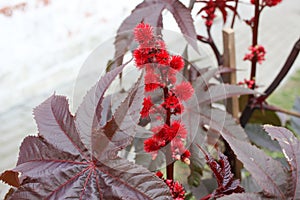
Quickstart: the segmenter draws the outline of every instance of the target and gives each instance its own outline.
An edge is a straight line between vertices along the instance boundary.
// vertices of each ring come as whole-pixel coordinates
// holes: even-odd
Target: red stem
[[[271,111],[279,112],[292,116],[300,118],[300,113],[298,112],[296,112],[284,109],[281,108],[273,105],[269,105],[265,103],[263,103],[261,107],[262,107],[262,109],[270,110]],[[258,107],[257,105],[256,107]]]
[[[235,11],[232,19],[231,26],[229,26],[233,29],[235,22],[236,17],[237,15],[237,11],[239,0],[235,0],[235,5],[234,9]]]
[[[256,0],[255,3],[254,20],[254,24],[252,28],[252,46],[255,47],[258,43],[258,29],[259,25],[260,9],[259,0]],[[250,80],[254,80],[254,85],[253,83],[252,89],[256,88],[255,87],[256,68],[257,66],[257,55],[254,55],[254,56],[251,62],[251,71]]]
[[[276,77],[269,87],[264,91],[264,95],[262,95],[266,98],[276,89],[287,74],[288,73],[292,66],[299,54],[300,48],[300,37],[297,42],[295,44],[286,61],[284,65],[281,70]]]
[[[172,157],[172,153],[171,144],[167,144],[166,149],[166,154],[165,154],[167,166],[166,168],[167,174],[167,179],[173,180],[175,178],[173,177],[174,171],[174,163]],[[169,126],[171,125],[171,112],[170,108],[166,108],[166,115],[165,124]],[[164,98],[165,100],[168,96],[168,94],[169,92],[167,87],[165,87],[163,88],[164,94]]]
[[[208,34],[209,37],[207,38],[200,35],[197,35],[197,39],[202,42],[207,44],[211,46],[212,49],[217,60],[218,66],[222,66],[223,65],[223,61],[222,56],[219,51],[217,47],[214,42],[210,32],[210,31],[209,27],[207,30]]]

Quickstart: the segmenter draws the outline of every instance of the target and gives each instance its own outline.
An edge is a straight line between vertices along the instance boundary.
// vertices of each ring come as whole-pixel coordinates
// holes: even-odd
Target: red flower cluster
[[[247,85],[248,88],[253,89],[254,84],[255,86],[255,81],[254,80],[250,80],[244,79],[244,81],[241,81],[237,84],[242,85]]]
[[[202,19],[203,17],[206,21],[205,20],[205,24],[209,29],[212,26],[214,18],[216,17],[215,13],[216,7],[214,2],[212,1],[214,0],[208,0],[210,1],[206,3],[208,4],[202,9],[205,11],[206,15],[202,15]],[[200,11],[202,11],[201,9]]]
[[[187,132],[182,123],[178,121],[171,121],[171,116],[180,114],[183,112],[184,108],[181,101],[186,101],[192,96],[194,92],[193,88],[189,82],[183,82],[179,84],[176,84],[176,75],[184,66],[184,62],[181,56],[170,56],[166,49],[164,41],[153,34],[152,28],[149,24],[140,23],[134,30],[135,40],[139,43],[139,47],[132,53],[135,59],[135,63],[138,69],[145,69],[145,74],[144,78],[145,82],[145,92],[151,92],[158,89],[162,90],[164,94],[163,102],[159,103],[155,108],[150,96],[145,98],[144,99],[143,107],[141,113],[141,117],[145,118],[149,117],[149,114],[159,110],[163,110],[163,114],[167,115],[168,119],[163,125],[152,128],[153,136],[144,141],[144,148],[146,152],[151,152],[155,160],[158,151],[162,148],[169,144],[171,145],[172,153],[173,158],[189,164],[190,152],[184,147],[184,141],[187,135]]]
[[[164,179],[163,177],[163,173],[161,171],[157,171],[159,172],[156,172],[156,175],[163,180],[164,180],[164,181],[170,189],[171,194],[174,200],[184,200],[185,192],[184,187],[177,181],[170,180],[168,179]]]
[[[270,7],[275,6],[281,2],[283,0],[264,0],[265,5],[269,6]]]
[[[199,14],[204,11],[205,13],[205,14],[201,16],[206,20],[205,23],[208,29],[209,28],[211,27],[216,16],[215,13],[217,8],[222,14],[224,24],[225,23],[227,19],[228,14],[228,10],[230,10],[235,13],[236,13],[236,9],[232,6],[231,1],[232,0],[199,0],[195,2],[204,3],[205,5],[205,6],[201,8],[199,12],[196,14]]]
[[[283,0],[263,0],[263,5],[268,6],[270,7],[275,6],[281,2]],[[251,0],[249,1],[253,4],[255,4],[255,1],[257,0]]]
[[[265,59],[265,56],[266,52],[263,46],[259,45],[254,46],[256,47],[251,46],[248,48],[250,51],[250,53],[249,53],[244,56],[244,60],[248,60],[252,61],[252,60],[256,55],[257,59],[257,61],[260,65]]]

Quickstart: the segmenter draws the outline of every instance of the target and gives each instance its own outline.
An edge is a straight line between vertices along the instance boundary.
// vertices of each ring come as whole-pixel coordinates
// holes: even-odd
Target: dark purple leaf
[[[27,137],[22,144],[20,151],[20,158],[24,154],[28,155],[26,160],[13,170],[22,172],[22,176],[29,177],[31,181],[23,183],[11,197],[11,199],[18,199],[25,196],[25,199],[61,199],[74,197],[77,199],[112,199],[116,198],[143,199],[153,199],[156,195],[160,196],[159,192],[155,191],[155,187],[146,189],[146,185],[143,180],[148,178],[150,182],[148,188],[153,182],[161,187],[165,186],[150,173],[144,169],[132,164],[125,160],[119,159],[108,161],[107,163],[88,161],[81,161],[80,157],[77,158],[67,153],[58,150],[40,137]],[[147,193],[143,194],[146,190],[154,196],[148,196]],[[162,195],[161,199],[167,198]],[[113,191],[121,191],[119,193]]]
[[[42,104],[36,108],[34,112],[39,131],[39,135],[26,137],[21,146],[17,165],[12,171],[4,172],[1,176],[1,180],[7,182],[12,178],[7,173],[16,177],[16,173],[20,173],[19,181],[21,185],[8,193],[7,199],[133,199],[172,199],[170,195],[169,188],[156,176],[144,168],[116,156],[117,151],[125,147],[128,142],[135,132],[135,126],[138,120],[139,111],[137,107],[141,107],[143,96],[143,87],[139,87],[141,79],[133,86],[124,102],[121,103],[122,108],[117,108],[109,123],[112,121],[118,122],[118,127],[109,129],[106,127],[102,128],[100,122],[107,123],[101,120],[101,112],[107,108],[102,107],[103,96],[110,83],[121,72],[122,66],[107,74],[99,82],[87,95],[84,100],[77,113],[75,125],[74,119],[68,108],[68,103],[65,97],[53,95]],[[85,139],[83,143],[80,136]],[[80,129],[76,125],[81,125]],[[108,137],[101,137],[104,135]]]
[[[93,136],[93,140],[92,145],[97,146],[95,153],[96,159],[100,156],[109,157],[116,157],[119,150],[123,149],[131,143],[134,135],[135,135],[138,121],[140,117],[140,108],[141,110],[144,94],[144,90],[142,78],[140,78],[131,90],[128,95],[125,99],[118,107],[110,120],[97,132]],[[101,147],[97,147],[101,143]]]
[[[210,129],[212,129],[217,132],[221,134],[223,138],[227,140],[227,138],[232,138],[243,141],[248,141],[248,137],[243,129],[236,121],[231,115],[226,112],[219,109],[207,107],[203,107],[200,111],[201,119],[201,125],[209,125]],[[228,141],[227,142],[230,144]]]
[[[241,181],[241,185],[245,188],[245,191],[252,193],[257,193],[262,191],[262,190],[258,184],[256,182],[251,175],[249,175],[244,177],[243,177]]]
[[[181,31],[185,38],[192,47],[198,52],[197,39],[197,35],[195,29],[195,27],[193,23],[193,19],[191,15],[191,10],[189,9],[183,4],[180,1],[176,0],[161,0],[166,4],[166,8],[171,12],[175,19]]]
[[[292,186],[291,190],[288,196],[293,198],[294,199],[300,197],[300,179],[299,181],[300,175],[300,144],[299,140],[295,137],[293,133],[287,129],[282,127],[277,127],[269,125],[264,125],[264,128],[272,138],[272,139],[276,139],[281,147],[285,157],[286,157],[288,164],[289,162],[291,174],[290,172],[290,174],[291,178],[289,179]]]
[[[207,71],[203,71],[205,72],[199,76],[195,81],[195,94],[197,97],[201,95],[206,91],[207,91],[209,84],[210,79],[211,79],[217,74],[218,70],[219,69],[208,69]]]
[[[223,181],[222,179],[222,186],[226,188],[227,186],[228,188],[228,186],[232,180],[234,175],[233,174],[232,172],[231,174],[231,169],[230,164],[228,160],[227,156],[226,156],[220,152],[219,153],[219,161],[221,168],[222,169],[220,173],[222,177]],[[230,190],[230,187],[229,188]]]
[[[186,110],[185,114],[188,113],[188,118],[194,121],[198,119],[199,119],[199,117],[197,118],[194,117],[198,115],[197,111],[199,111],[202,105],[200,106],[198,98],[199,100],[203,94],[204,96],[206,92],[207,93],[209,86],[209,82],[216,74],[218,70],[216,69],[211,69],[205,68],[201,70],[204,73],[201,73],[199,77],[197,77],[193,84],[194,85],[195,97],[190,100],[186,106]],[[194,124],[194,122],[190,122],[186,125],[188,126],[191,125],[190,127],[193,127],[192,124]],[[189,133],[193,133],[196,131],[190,130]]]
[[[69,107],[67,99],[63,96],[53,95],[33,110],[34,118],[35,118],[40,136],[41,136],[58,149],[63,151],[68,152],[74,155],[84,155],[88,160],[87,156],[90,156],[86,148],[82,143],[76,127],[75,128],[74,118],[69,111]],[[22,162],[23,156],[21,156],[18,162]]]
[[[198,145],[199,149],[204,153],[206,161],[209,166],[214,174],[218,184],[218,188],[214,190],[211,194],[204,197],[201,199],[204,200],[210,198],[215,198],[234,193],[243,193],[244,191],[243,187],[240,184],[239,180],[234,180],[233,178],[234,176],[232,172],[231,173],[231,168],[228,159],[225,155],[220,152],[219,153],[219,160],[217,161],[214,159],[207,153],[202,149],[200,145]]]
[[[235,85],[223,84],[218,84],[216,85],[211,85],[208,89],[208,91],[198,96],[199,98],[198,97],[199,104],[208,104],[212,103],[229,98],[235,96],[245,95],[252,94],[257,94],[259,93],[255,91],[248,88],[243,87]],[[194,89],[197,90],[197,88]]]
[[[245,168],[249,171],[260,187],[268,194],[280,198],[284,199],[285,197],[283,188],[284,188],[286,183],[287,177],[285,172],[283,168],[279,162],[266,155],[263,151],[252,145],[248,142],[242,141],[244,140],[239,140],[235,138],[228,135],[222,135],[229,144],[239,160],[243,163]]]
[[[217,199],[219,200],[262,200],[267,198],[262,198],[261,195],[253,193],[235,193],[237,194],[233,194],[226,196],[224,196],[220,198]]]
[[[112,103],[114,99],[113,99],[115,95],[107,95],[103,100],[102,105],[101,103],[102,108],[106,108],[104,109],[102,109],[101,118],[100,123],[99,121],[100,125],[103,125],[112,118],[112,115],[113,107]],[[119,103],[118,101],[117,103]]]
[[[104,77],[102,77],[98,83],[90,89],[84,98],[82,103],[79,107],[76,114],[75,123],[81,139],[84,145],[88,148],[89,152],[92,152],[92,146],[90,145],[92,140],[92,133],[103,124],[100,124],[101,120],[101,116],[103,108],[102,109],[102,104],[104,97],[105,92],[116,77],[120,74],[122,70],[126,65],[127,63],[124,64],[112,71],[107,73]],[[103,109],[109,109],[108,107]]]
[[[195,80],[195,90],[195,95],[197,98],[198,104],[201,105],[205,104],[209,104],[222,100],[235,96],[250,94],[257,94],[257,92],[253,90],[239,86],[236,85],[222,84],[211,85],[209,82],[218,72],[218,70],[216,69],[210,69],[204,73]]]

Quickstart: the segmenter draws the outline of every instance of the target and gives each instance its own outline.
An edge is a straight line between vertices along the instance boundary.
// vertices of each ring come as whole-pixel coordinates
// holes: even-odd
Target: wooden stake
[[[224,60],[223,66],[226,67],[230,68],[234,70],[232,73],[228,73],[223,75],[223,80],[225,83],[236,84],[236,59],[235,54],[236,56],[235,49],[235,42],[234,33],[233,29],[229,28],[224,28],[223,31],[223,43],[224,47],[223,62]],[[230,99],[228,99],[227,107],[227,111],[233,115],[233,117],[238,118],[239,112],[239,106],[238,99],[237,97],[233,97]]]
[[[223,66],[226,67],[233,69],[233,72],[225,74],[222,75],[223,80],[225,83],[236,84],[236,58],[235,45],[234,30],[230,28],[224,28],[223,31],[223,44],[224,48],[223,59]],[[232,114],[234,118],[238,119],[239,115],[239,106],[238,97],[231,97],[233,98],[227,99],[226,106],[228,112]],[[232,151],[230,154],[233,155],[234,159],[234,164],[233,162],[234,167],[234,171],[235,177],[241,179],[241,169],[243,168],[242,163],[238,160],[236,158]],[[230,148],[229,145],[228,148]]]

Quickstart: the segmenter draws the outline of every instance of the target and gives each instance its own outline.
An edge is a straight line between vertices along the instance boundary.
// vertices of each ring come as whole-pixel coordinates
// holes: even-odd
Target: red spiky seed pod
[[[148,52],[147,54],[146,49],[139,49],[141,48],[134,50],[133,54],[136,66],[140,69],[143,68],[146,63],[148,63]]]
[[[141,46],[148,47],[153,43],[154,38],[153,34],[153,30],[151,26],[148,24],[141,23],[137,25],[134,30],[134,35],[135,39]]]
[[[172,56],[171,60],[170,61],[170,67],[174,69],[175,70],[180,71],[184,66],[184,61],[181,56]]]
[[[146,118],[149,117],[149,112],[151,108],[154,104],[153,104],[150,96],[145,98],[144,97],[143,107],[141,112],[140,113],[142,118]]]
[[[192,86],[189,82],[182,82],[182,83],[176,86],[174,86],[176,87],[172,90],[176,96],[177,97],[181,100],[184,101],[188,100],[193,95],[194,91],[193,87]]]
[[[165,146],[165,141],[161,140],[160,138],[152,137],[147,139],[144,142],[144,150],[147,152],[153,152],[158,151],[161,147]]]
[[[174,132],[176,132],[176,137],[185,138],[186,138],[187,134],[187,130],[185,128],[183,124],[178,121],[174,121],[171,126],[171,130]]]
[[[162,105],[162,106],[166,108],[175,109],[179,103],[179,101],[177,97],[173,95],[172,95],[168,97],[167,97]]]

